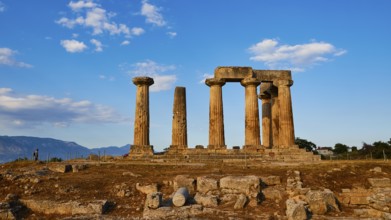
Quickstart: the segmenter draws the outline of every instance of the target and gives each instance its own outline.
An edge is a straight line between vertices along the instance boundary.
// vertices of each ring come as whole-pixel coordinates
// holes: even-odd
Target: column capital
[[[278,86],[276,87],[283,86],[292,86],[293,84],[293,80],[281,80],[283,79],[279,80],[273,81],[273,85]]]
[[[154,82],[153,78],[149,77],[134,77],[132,80],[133,83],[138,86],[139,85],[145,85],[149,86],[153,84],[154,84]]]
[[[205,80],[205,84],[210,87],[211,86],[217,85],[220,86],[224,86],[226,82],[224,82],[226,81],[220,78],[209,78]]]
[[[254,78],[245,78],[240,82],[242,86],[247,87],[245,86],[252,85],[256,86],[260,85],[261,82],[258,79]]]

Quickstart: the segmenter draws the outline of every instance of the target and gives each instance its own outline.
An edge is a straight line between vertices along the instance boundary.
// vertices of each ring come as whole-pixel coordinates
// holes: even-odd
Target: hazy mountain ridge
[[[116,147],[114,146],[90,149],[80,145],[74,142],[68,141],[64,141],[51,138],[45,138],[22,136],[0,136],[0,163],[2,163],[14,160],[18,158],[22,158],[26,157],[30,160],[34,151],[37,147],[39,150],[39,155],[40,160],[46,160],[49,155],[50,158],[54,157],[58,157],[64,159],[73,158],[77,156],[79,157],[83,156],[84,158],[90,154],[98,154],[100,150],[101,155],[105,154],[108,155],[122,155],[128,153],[129,149],[129,144],[122,147]]]

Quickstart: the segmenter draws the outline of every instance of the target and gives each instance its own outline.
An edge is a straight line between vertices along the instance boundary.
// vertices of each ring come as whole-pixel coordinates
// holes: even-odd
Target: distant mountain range
[[[74,142],[70,142],[49,138],[44,138],[21,136],[0,136],[0,163],[3,163],[26,157],[30,160],[34,151],[38,148],[39,150],[39,160],[45,160],[49,157],[50,158],[56,157],[64,159],[68,159],[78,157],[86,157],[91,154],[111,155],[116,156],[125,154],[129,152],[130,145],[126,145],[121,147],[117,147],[113,146],[89,149]]]

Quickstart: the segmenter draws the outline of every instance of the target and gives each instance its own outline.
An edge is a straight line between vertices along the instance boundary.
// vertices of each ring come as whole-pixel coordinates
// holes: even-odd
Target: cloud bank
[[[295,71],[305,71],[305,69],[317,64],[329,61],[334,57],[340,56],[346,53],[347,51],[343,49],[338,49],[333,45],[329,43],[323,42],[318,42],[314,41],[309,43],[304,44],[290,45],[280,45],[276,39],[265,39],[253,45],[248,49],[253,56],[250,57],[250,60],[262,62],[270,68],[277,69],[291,69]]]
[[[0,88],[0,120],[3,125],[17,127],[33,127],[48,123],[54,126],[67,126],[73,123],[118,123],[126,120],[113,109],[103,105],[95,104],[87,100],[75,101],[69,98],[62,98],[60,99],[48,96],[34,95],[16,95],[11,88]]]
[[[11,66],[15,67],[30,68],[32,67],[32,65],[22,62],[15,60],[14,57],[18,52],[9,48],[0,48],[0,65]]]

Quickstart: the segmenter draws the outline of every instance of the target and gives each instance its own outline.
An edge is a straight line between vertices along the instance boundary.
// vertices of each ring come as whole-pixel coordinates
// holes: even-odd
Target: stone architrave
[[[295,138],[294,133],[294,126],[292,110],[292,103],[291,96],[290,87],[294,82],[291,80],[278,80],[272,83],[278,87],[279,112],[280,113],[279,118],[279,145],[285,147],[293,146]]]
[[[270,91],[270,83],[262,83],[261,87],[268,87],[259,96],[262,102],[262,139],[263,141],[262,145],[270,149],[273,145],[272,136],[272,105]]]
[[[244,149],[253,150],[258,149],[261,145],[260,135],[259,112],[258,101],[257,90],[257,86],[260,85],[260,81],[254,78],[246,78],[241,81],[241,85],[245,87],[245,142]]]
[[[211,79],[206,79],[205,83],[210,87],[210,94],[209,117],[209,141],[208,150],[222,150],[226,149],[224,131],[223,103],[222,94],[222,86],[225,85],[225,81],[221,79],[217,78],[209,78]]]
[[[137,86],[136,99],[136,106],[134,128],[134,142],[130,149],[130,155],[153,155],[153,147],[149,141],[149,88],[154,82],[153,78],[147,77],[136,77],[131,81]]]
[[[272,146],[279,146],[279,109],[278,92],[278,88],[272,85],[270,89],[271,97],[271,121],[272,125],[271,134],[271,142]]]
[[[186,104],[186,88],[184,87],[177,87],[175,88],[174,99],[173,111],[172,132],[172,143],[170,147],[170,149],[182,150],[187,149],[188,145],[187,144],[187,127]]]

